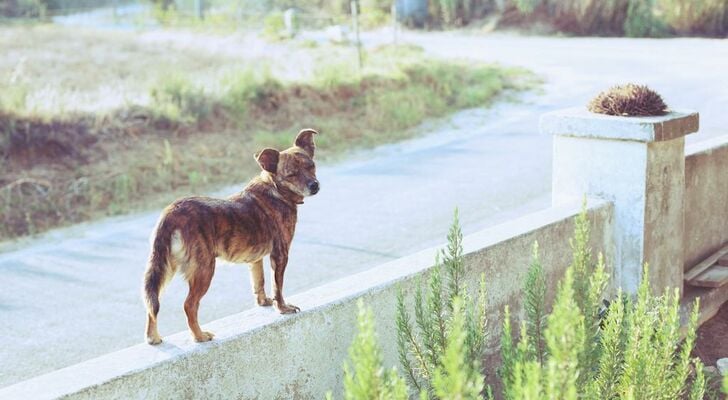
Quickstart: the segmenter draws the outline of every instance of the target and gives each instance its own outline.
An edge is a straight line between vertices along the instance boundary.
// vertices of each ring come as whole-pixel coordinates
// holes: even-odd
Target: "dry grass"
[[[165,30],[143,32],[138,34],[56,27],[51,25],[28,25],[16,27],[0,27],[0,45],[3,55],[0,59],[0,98],[7,100],[9,91],[18,92],[19,86],[27,95],[27,101],[15,109],[24,109],[35,114],[42,113],[56,115],[76,111],[98,112],[109,111],[131,104],[146,105],[150,103],[149,88],[161,79],[176,71],[183,71],[196,83],[217,91],[222,76],[249,66],[268,66],[275,75],[284,79],[305,79],[321,54],[289,44],[265,44],[252,33],[239,33],[223,36],[216,36],[200,32]],[[285,63],[288,58],[294,65]]]
[[[138,209],[157,207],[181,195],[199,194],[227,185],[246,181],[256,169],[252,153],[261,146],[287,147],[297,129],[310,126],[319,129],[319,153],[325,160],[353,149],[396,140],[416,134],[411,128],[427,117],[440,116],[457,109],[485,105],[505,90],[523,90],[535,83],[533,76],[522,70],[426,59],[418,48],[382,48],[368,53],[366,69],[360,75],[354,66],[355,54],[351,49],[325,46],[303,49],[290,44],[275,44],[267,52],[266,68],[248,68],[257,51],[239,54],[229,37],[209,38],[178,41],[170,36],[143,36],[109,35],[104,42],[82,34],[75,45],[73,35],[37,28],[39,43],[17,35],[20,44],[10,50],[14,58],[25,57],[27,81],[5,81],[10,88],[24,87],[28,101],[8,100],[4,91],[0,121],[0,156],[5,164],[0,179],[0,239],[35,233],[57,226]],[[45,75],[36,63],[55,58],[53,73]],[[0,77],[9,72],[13,63],[3,59]],[[47,102],[44,93],[57,93],[58,102]],[[69,51],[68,57],[56,56],[57,46]],[[114,95],[103,101],[110,86],[116,88]],[[125,53],[104,58],[121,46]],[[90,47],[87,53],[70,51],[83,46]]]
[[[588,106],[589,111],[596,113],[619,116],[655,116],[664,115],[667,111],[667,106],[659,94],[646,86],[634,84],[628,84],[615,86],[598,94],[595,98],[591,100]]]

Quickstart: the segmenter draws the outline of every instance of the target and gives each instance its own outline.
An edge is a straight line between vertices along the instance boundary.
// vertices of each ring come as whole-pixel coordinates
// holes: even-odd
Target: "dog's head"
[[[314,195],[319,191],[319,182],[316,177],[315,163],[313,159],[315,150],[314,136],[318,133],[312,129],[302,129],[297,136],[292,147],[284,151],[279,151],[268,147],[257,153],[255,157],[262,170],[268,172],[277,186],[302,197]]]

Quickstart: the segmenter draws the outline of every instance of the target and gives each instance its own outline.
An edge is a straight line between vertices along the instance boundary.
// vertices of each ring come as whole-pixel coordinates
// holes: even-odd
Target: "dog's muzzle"
[[[319,183],[318,181],[314,180],[308,184],[308,189],[311,195],[315,195],[320,190]]]

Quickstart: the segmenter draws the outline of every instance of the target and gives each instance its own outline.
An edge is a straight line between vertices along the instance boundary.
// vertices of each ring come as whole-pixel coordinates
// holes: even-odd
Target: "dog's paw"
[[[256,300],[256,304],[259,306],[264,307],[268,307],[273,305],[273,299],[266,297],[262,298],[257,298]]]
[[[286,303],[280,304],[276,303],[275,305],[278,311],[282,314],[290,314],[300,312],[300,308],[294,305],[290,304],[284,304]]]
[[[146,342],[150,345],[157,345],[163,342],[160,336],[156,335],[157,336],[147,336],[146,338]]]
[[[201,343],[202,342],[206,342],[211,340],[214,338],[214,334],[210,332],[201,332],[201,335],[197,336],[194,337],[195,342]]]

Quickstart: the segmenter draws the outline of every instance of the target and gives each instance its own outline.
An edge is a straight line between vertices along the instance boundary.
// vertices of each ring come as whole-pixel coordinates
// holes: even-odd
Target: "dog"
[[[189,284],[189,292],[184,304],[190,332],[196,342],[207,342],[215,336],[211,333],[202,331],[198,322],[198,310],[201,299],[207,292],[214,274],[217,257],[236,263],[249,263],[251,282],[256,303],[260,306],[275,306],[281,314],[296,313],[300,308],[285,302],[283,296],[283,281],[288,259],[289,249],[294,235],[298,205],[303,204],[304,197],[315,195],[319,190],[314,159],[316,130],[304,128],[296,137],[293,146],[284,151],[266,148],[254,155],[261,169],[260,174],[251,180],[243,191],[226,199],[203,197],[190,197],[179,199],[164,209],[151,238],[151,251],[143,281],[143,297],[147,310],[145,337],[148,344],[155,345],[162,342],[157,325],[160,292],[176,272],[180,272]],[[264,286],[263,258],[269,255],[273,274],[273,298],[267,297]]]

